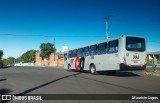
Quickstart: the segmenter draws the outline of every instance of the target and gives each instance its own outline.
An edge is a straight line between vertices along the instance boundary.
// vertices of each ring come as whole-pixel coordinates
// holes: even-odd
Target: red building
[[[36,64],[35,62],[36,66],[54,66],[54,60],[55,62],[55,66],[63,66],[64,64],[64,59],[61,57],[56,53],[55,56],[55,61],[54,58],[54,53],[51,53],[51,54],[48,60],[46,59],[42,59],[40,56],[40,52],[36,52]]]

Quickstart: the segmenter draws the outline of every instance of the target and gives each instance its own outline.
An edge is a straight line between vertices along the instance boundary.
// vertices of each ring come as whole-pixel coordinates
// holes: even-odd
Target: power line
[[[105,36],[75,36],[71,35],[67,36],[61,35],[57,36],[59,35],[46,35],[48,36],[44,35],[24,35],[10,34],[0,34],[0,36],[13,36],[26,37],[56,37],[54,38],[61,37],[77,37],[75,38],[84,37],[92,37],[105,38]],[[146,41],[149,43],[160,43],[160,41],[148,40]]]
[[[23,35],[9,34],[0,34],[0,36],[22,36],[23,37],[24,36],[31,37],[35,36],[33,37],[106,37],[104,36],[75,36],[71,35],[67,36],[61,35],[57,36],[59,35],[46,35],[48,36],[44,35]]]
[[[0,36],[45,36],[43,35],[23,35],[11,34],[0,34]]]

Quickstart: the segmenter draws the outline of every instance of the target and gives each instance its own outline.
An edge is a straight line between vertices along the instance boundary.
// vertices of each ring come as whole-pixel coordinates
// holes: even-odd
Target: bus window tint
[[[108,44],[108,53],[114,53],[118,52],[118,40],[113,40],[115,41],[109,41]]]
[[[107,43],[106,42],[98,44],[98,48],[97,52],[100,56],[100,54],[105,54],[106,52],[107,47]]]
[[[77,49],[73,50],[72,57],[76,57],[77,55],[77,50],[75,50]]]
[[[69,56],[67,57],[71,58],[72,56],[72,51],[69,51]]]
[[[126,37],[126,49],[129,51],[137,51],[144,52],[145,50],[145,39],[136,37]]]
[[[84,50],[84,55],[87,56],[89,55],[89,47],[85,47]]]
[[[82,57],[83,55],[83,48],[79,48],[77,51],[77,56]]]
[[[97,53],[97,45],[93,45],[91,46],[90,47],[90,51],[89,49],[90,55],[96,55]]]

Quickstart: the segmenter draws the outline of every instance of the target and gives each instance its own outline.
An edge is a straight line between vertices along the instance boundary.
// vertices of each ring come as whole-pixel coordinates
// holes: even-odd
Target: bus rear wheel
[[[90,73],[95,75],[96,74],[97,74],[95,65],[91,65],[90,68]]]

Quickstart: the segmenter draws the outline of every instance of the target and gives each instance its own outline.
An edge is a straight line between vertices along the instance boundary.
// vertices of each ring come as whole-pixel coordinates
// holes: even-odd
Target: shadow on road
[[[54,83],[63,79],[70,78],[68,77],[75,76],[80,74],[82,73],[78,73],[74,74],[62,77],[52,81],[48,82],[45,83],[38,86],[32,88],[24,91],[16,95],[17,96],[25,95],[26,94],[38,89],[48,85]]]
[[[117,71],[114,73],[115,72],[111,73],[113,72],[107,72],[103,71],[105,72],[100,72],[96,73],[99,75],[110,76],[125,77],[129,77],[140,76],[139,74],[134,73],[130,71],[129,72],[125,71]],[[82,73],[86,73],[90,74],[90,72],[85,71]]]
[[[91,80],[92,81],[101,83],[113,86],[121,88],[126,89],[133,91],[134,91],[145,94],[155,94],[153,92],[149,92],[144,90],[142,90],[138,88],[134,88],[121,85],[114,83],[103,81],[91,78],[80,76],[75,76],[81,78],[88,80]]]
[[[7,93],[13,92],[9,89],[5,88],[6,89],[0,89],[0,95],[4,95],[9,94]],[[9,102],[9,100],[5,101],[7,100],[2,100],[2,96],[0,98],[0,103],[5,103]]]
[[[64,79],[71,77],[71,76],[75,76],[81,74],[81,73],[76,73],[76,74],[68,75],[68,76],[65,76],[52,81],[54,81],[46,82],[46,83],[40,85],[24,91],[18,94],[15,95],[15,96],[21,96],[43,87],[58,81]],[[2,94],[9,93],[9,92],[12,92],[9,90],[8,89],[4,89],[4,90],[0,91],[2,94],[0,94],[1,96]],[[3,103],[6,103],[12,100],[5,100],[5,101],[2,101]],[[1,102],[1,101],[0,102]]]
[[[13,67],[14,66],[7,66],[3,67],[0,67],[0,69],[5,69]]]
[[[10,93],[8,92],[13,92],[9,89],[5,88],[6,89],[0,89],[0,95],[4,95]]]
[[[117,71],[117,72],[113,74],[113,76],[124,77],[128,77],[141,76],[132,72],[128,72],[124,71],[126,72],[121,71]]]
[[[8,79],[6,79],[0,79],[0,81],[4,81]]]

